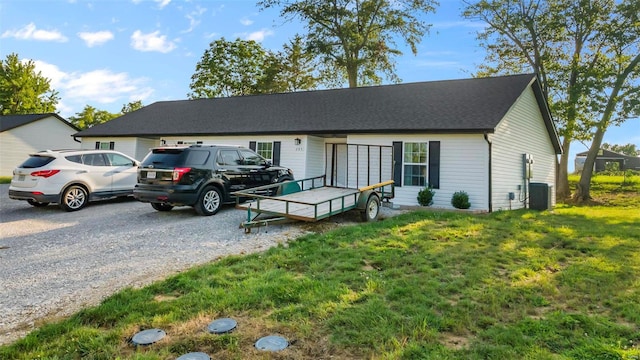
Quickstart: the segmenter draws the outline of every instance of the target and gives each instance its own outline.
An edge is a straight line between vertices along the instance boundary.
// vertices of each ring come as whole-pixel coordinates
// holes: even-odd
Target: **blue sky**
[[[259,11],[255,1],[237,0],[229,1],[165,0],[1,0],[0,5],[0,56],[4,61],[9,53],[17,53],[21,59],[32,59],[41,73],[52,80],[52,87],[60,93],[58,108],[61,116],[67,118],[81,111],[87,105],[112,112],[119,112],[123,105],[131,101],[141,100],[145,106],[156,101],[186,99],[189,92],[189,85],[197,63],[211,42],[222,37],[228,40],[239,38],[256,40],[268,49],[279,50],[293,35],[305,31],[297,22],[283,23],[276,10]],[[463,19],[460,14],[463,3],[457,0],[441,0],[436,13],[425,16],[425,21],[433,25],[418,47],[418,53],[415,57],[407,48],[401,48],[405,55],[396,58],[397,72],[403,82],[409,82],[469,78],[484,58],[484,52],[475,39],[475,34],[484,24]],[[605,142],[620,144],[634,143],[640,148],[640,121],[636,119],[627,122],[624,126],[611,128],[605,137]],[[572,153],[587,150],[582,144],[574,144]]]

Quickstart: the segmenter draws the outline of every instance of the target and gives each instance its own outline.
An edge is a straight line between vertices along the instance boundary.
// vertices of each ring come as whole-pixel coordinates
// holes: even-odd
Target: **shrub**
[[[433,204],[433,198],[435,194],[435,192],[431,186],[429,186],[419,191],[417,198],[418,203],[422,206],[429,206]]]
[[[467,193],[463,191],[458,191],[453,194],[452,198],[451,203],[455,208],[462,209],[468,209],[471,205],[469,201],[469,198]]]

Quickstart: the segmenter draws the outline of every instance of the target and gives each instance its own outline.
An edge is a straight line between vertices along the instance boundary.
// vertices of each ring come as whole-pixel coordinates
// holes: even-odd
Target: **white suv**
[[[45,206],[51,203],[58,203],[63,210],[70,211],[80,210],[90,201],[115,197],[132,195],[133,189],[137,181],[137,170],[139,162],[119,152],[108,150],[47,150],[33,154],[13,171],[13,176],[9,190],[9,198],[17,200],[25,200],[30,204],[37,207]]]

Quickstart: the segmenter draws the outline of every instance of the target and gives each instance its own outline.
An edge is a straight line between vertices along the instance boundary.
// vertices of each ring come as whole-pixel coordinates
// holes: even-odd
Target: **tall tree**
[[[99,110],[89,105],[86,105],[82,112],[76,113],[76,116],[71,116],[68,121],[77,127],[82,130],[87,129],[93,126],[106,122],[115,118],[119,116],[119,114],[112,114],[107,111],[103,110]]]
[[[262,0],[257,3],[263,9],[277,7],[281,7],[281,16],[287,20],[298,18],[306,24],[307,31],[306,40],[310,51],[321,58],[326,70],[330,70],[347,79],[350,87],[356,87],[363,84],[377,84],[381,82],[381,73],[392,81],[400,81],[395,72],[393,57],[401,54],[394,39],[399,38],[409,45],[413,54],[417,54],[417,46],[430,27],[419,17],[424,14],[434,12],[437,4],[436,0],[300,0],[296,1],[282,0]]]
[[[285,44],[283,51],[276,53],[265,49],[258,43],[254,41],[246,41],[238,39],[232,42],[227,41],[223,38],[212,42],[197,65],[196,71],[192,77],[190,98],[207,98],[225,96],[237,96],[253,94],[276,93],[315,89],[320,80],[316,74],[314,58],[304,50],[304,45],[300,37],[295,37],[289,44]]]
[[[326,83],[326,79],[321,77],[316,70],[317,65],[313,54],[306,51],[306,47],[302,38],[298,34],[289,43],[284,45],[282,51],[277,53],[272,63],[267,66],[264,77],[260,81],[258,86],[262,92],[291,92],[315,89],[321,82]]]
[[[571,192],[568,183],[568,169],[570,144],[575,140],[597,140],[597,124],[608,126],[610,121],[602,121],[608,112],[620,122],[630,109],[628,100],[632,99],[633,91],[616,91],[616,69],[625,68],[624,64],[635,66],[630,55],[637,46],[638,37],[631,31],[623,35],[614,24],[616,19],[629,18],[622,13],[632,13],[624,7],[634,7],[637,15],[638,1],[624,0],[618,6],[614,0],[482,0],[474,3],[467,3],[463,16],[479,19],[487,23],[488,27],[478,33],[478,37],[487,51],[487,60],[480,70],[480,74],[510,73],[534,70],[539,74],[562,138],[563,153],[560,160],[557,192],[560,197],[568,197]],[[636,77],[633,71],[625,76],[620,85],[629,86],[627,80]],[[626,23],[637,30],[638,24]],[[615,49],[615,44],[626,45]],[[627,57],[618,55],[621,50]]]
[[[126,104],[124,104],[121,110],[121,114],[125,114],[131,112],[141,109],[143,106],[142,100],[138,100],[136,101],[130,102]]]
[[[240,39],[230,42],[222,38],[211,43],[196,66],[196,72],[192,75],[190,87],[192,92],[187,96],[191,98],[205,98],[238,96],[258,93],[258,80],[264,77],[266,69],[273,64],[276,60],[274,55],[262,48],[260,44],[254,41],[245,41]]]
[[[591,125],[595,128],[594,135],[574,197],[582,202],[590,198],[590,190],[593,166],[607,129],[611,124],[619,124],[632,117],[640,117],[640,2],[636,0],[626,0],[616,3],[616,10],[608,23],[607,31],[602,34],[603,46],[597,55],[604,54],[603,56],[596,56],[596,60],[604,70],[596,74],[595,86],[589,89],[589,105],[593,108],[602,109],[600,118]]]
[[[50,87],[50,80],[35,70],[35,63],[31,60],[24,62],[20,61],[17,54],[13,53],[8,55],[5,61],[2,61],[0,69],[0,115],[19,114],[51,113],[56,111],[56,106],[59,100],[57,92]]]

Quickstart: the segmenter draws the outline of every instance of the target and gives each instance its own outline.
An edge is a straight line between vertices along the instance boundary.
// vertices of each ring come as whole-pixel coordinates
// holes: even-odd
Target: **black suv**
[[[251,150],[243,147],[220,145],[192,145],[174,147],[166,146],[153,148],[143,160],[138,170],[138,180],[133,192],[134,197],[139,201],[151,203],[152,207],[159,211],[169,211],[175,206],[193,206],[200,215],[212,215],[218,212],[222,203],[236,202],[232,192],[294,179],[292,171],[286,168],[275,166]]]

